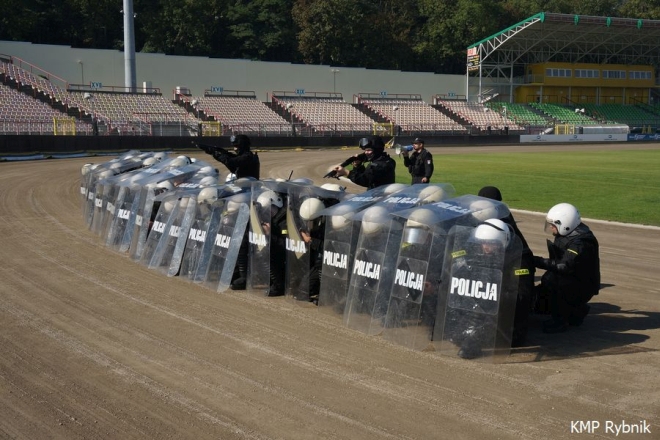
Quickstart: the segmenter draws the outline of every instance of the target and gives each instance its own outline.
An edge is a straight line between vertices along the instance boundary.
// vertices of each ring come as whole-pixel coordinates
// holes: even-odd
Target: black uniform
[[[427,149],[423,149],[420,151],[414,151],[409,157],[404,155],[403,160],[404,164],[408,169],[412,177],[412,184],[423,183],[429,183],[434,170],[432,154]],[[427,179],[427,182],[422,182],[423,177]]]
[[[364,150],[372,150],[373,154],[369,157],[365,154],[358,155],[358,159],[362,162],[349,171],[348,178],[355,184],[372,189],[382,185],[395,183],[395,172],[396,162],[388,154],[384,152],[384,141],[378,136],[370,136],[359,141],[360,147]],[[370,162],[368,166],[363,165],[365,160]]]
[[[513,215],[511,214],[500,220],[511,226],[516,236],[520,239],[522,246],[522,251],[519,275],[518,281],[519,281],[512,342],[512,346],[519,346],[523,344],[526,338],[528,326],[529,315],[533,307],[535,266],[534,255],[522,233],[519,229]],[[502,201],[502,195],[498,188],[491,186],[486,186],[481,189],[478,194],[479,196],[494,199],[492,200]]]
[[[258,155],[250,151],[250,141],[247,135],[237,135],[231,137],[231,143],[237,149],[236,153],[221,149],[213,151],[213,157],[218,161],[224,164],[230,172],[236,174],[236,178],[251,177],[259,180],[260,172],[260,163]]]
[[[277,213],[272,217],[271,222],[270,251],[270,287],[266,294],[268,296],[282,296],[285,292],[286,256],[286,239],[288,235],[286,216],[287,215],[286,208],[284,207],[278,209]]]
[[[566,323],[572,325],[580,325],[589,310],[587,303],[600,290],[600,272],[599,245],[597,239],[587,225],[581,223],[567,236],[555,236],[554,242],[548,241],[549,258],[535,257],[536,267],[546,270],[539,286],[539,300],[540,312],[547,305],[556,323]]]

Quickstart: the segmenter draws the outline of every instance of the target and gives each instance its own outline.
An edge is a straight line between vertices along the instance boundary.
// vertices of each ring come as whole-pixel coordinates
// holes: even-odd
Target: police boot
[[[247,281],[247,272],[248,258],[247,254],[243,255],[242,256],[240,251],[237,257],[237,267],[238,277],[233,280],[230,286],[231,290],[245,290]]]
[[[266,292],[266,296],[270,297],[283,296],[284,294],[284,285],[283,274],[280,274],[276,269],[271,266],[270,275],[270,284],[269,288]]]

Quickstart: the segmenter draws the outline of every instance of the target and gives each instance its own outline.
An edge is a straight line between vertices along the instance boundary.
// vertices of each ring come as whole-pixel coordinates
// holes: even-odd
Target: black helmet
[[[238,135],[232,135],[230,138],[231,145],[235,146],[240,151],[238,152],[242,151],[249,150],[250,148],[251,143],[249,137],[246,135],[240,134]]]
[[[359,140],[359,145],[362,150],[371,149],[375,152],[380,153],[384,151],[385,146],[384,142],[380,136],[368,136],[370,137],[363,138]]]
[[[425,143],[424,140],[418,137],[417,138],[416,137],[412,143],[415,144],[423,144]]]

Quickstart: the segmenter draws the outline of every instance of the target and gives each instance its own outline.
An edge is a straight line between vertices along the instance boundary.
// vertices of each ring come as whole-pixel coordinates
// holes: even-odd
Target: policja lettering
[[[173,225],[170,227],[169,234],[172,237],[178,237],[180,232],[180,226],[177,226]]]
[[[231,239],[229,236],[226,236],[221,234],[217,234],[216,236],[215,243],[216,246],[228,249]]]
[[[206,231],[202,230],[194,229],[191,228],[188,238],[199,242],[204,242],[206,238]]]
[[[456,293],[461,296],[465,296],[495,301],[498,301],[498,284],[486,282],[484,290],[484,283],[479,280],[468,280],[470,279],[452,277],[450,290],[450,294],[454,294]]]
[[[256,245],[261,246],[266,246],[267,244],[266,238],[265,235],[261,234],[256,234],[252,232],[249,232],[249,242]]]
[[[129,219],[130,217],[131,211],[126,209],[120,209],[118,213],[118,217],[122,219]]]
[[[293,252],[300,253],[305,253],[306,251],[305,242],[286,238],[286,249]]]
[[[329,251],[324,251],[323,264],[334,267],[345,269],[347,268],[347,262],[348,258],[347,255],[333,252]]]
[[[163,233],[166,225],[165,224],[165,223],[157,221],[154,221],[152,229],[153,230],[157,232]]]
[[[378,264],[361,260],[355,260],[354,269],[353,274],[369,278],[376,279],[380,279],[380,274],[381,266]]]
[[[394,283],[407,288],[411,288],[417,290],[422,290],[424,276],[421,274],[406,271],[399,269],[397,269]]]

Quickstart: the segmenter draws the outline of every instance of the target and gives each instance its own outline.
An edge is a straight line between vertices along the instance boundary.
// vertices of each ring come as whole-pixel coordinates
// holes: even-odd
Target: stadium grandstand
[[[463,93],[441,91],[431,97],[431,104],[415,92],[397,94],[357,92],[347,101],[341,93],[302,90],[272,91],[266,102],[259,99],[254,91],[230,90],[208,90],[195,94],[185,87],[176,91],[172,99],[163,95],[158,87],[145,86],[130,93],[126,87],[102,85],[98,83],[76,84],[13,55],[0,55],[0,134],[33,135],[165,136],[169,137],[220,136],[244,133],[273,145],[291,142],[277,139],[295,136],[311,145],[345,144],[345,137],[356,138],[371,133],[393,136],[425,136],[430,142],[451,139],[456,143],[471,143],[470,138],[478,136],[481,142],[515,142],[515,136],[549,134],[559,125],[576,133],[583,129],[607,131],[608,127],[617,127],[627,133],[660,133],[660,96],[658,84],[660,21],[539,13],[466,48],[466,87]],[[310,139],[330,138],[321,142]]]

